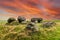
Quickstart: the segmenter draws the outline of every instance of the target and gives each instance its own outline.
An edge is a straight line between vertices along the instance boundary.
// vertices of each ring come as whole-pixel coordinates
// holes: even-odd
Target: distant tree
[[[21,16],[17,16],[19,17],[17,19],[19,23],[21,23],[26,20],[26,18]]]
[[[7,22],[10,23],[16,20],[16,19],[11,17],[11,18],[8,19]]]

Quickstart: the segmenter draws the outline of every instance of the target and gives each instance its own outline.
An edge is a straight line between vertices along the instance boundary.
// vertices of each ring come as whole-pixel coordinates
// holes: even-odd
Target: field
[[[41,27],[41,23],[36,23],[37,27],[39,27],[39,32],[33,33],[31,33],[29,37],[29,35],[27,35],[27,31],[24,30],[24,28],[25,28],[27,24],[23,24],[15,25],[5,25],[6,23],[7,22],[3,20],[2,22],[0,19],[0,40],[60,40],[60,20],[52,20],[52,21],[56,22],[56,25],[52,27],[48,28],[45,28]],[[45,21],[44,20],[44,22],[45,22]]]

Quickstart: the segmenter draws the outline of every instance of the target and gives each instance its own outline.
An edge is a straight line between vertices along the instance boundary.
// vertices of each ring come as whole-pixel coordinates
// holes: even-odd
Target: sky
[[[38,17],[40,17],[44,19],[60,19],[60,0],[0,0],[0,20],[3,19],[8,19],[10,17],[15,17],[16,18],[18,16],[23,16],[27,18]]]

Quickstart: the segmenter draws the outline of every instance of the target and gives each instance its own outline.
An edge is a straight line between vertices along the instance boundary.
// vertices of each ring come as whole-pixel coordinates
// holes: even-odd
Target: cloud
[[[17,17],[17,15],[15,14],[10,13],[5,11],[6,10],[0,9],[0,20],[6,20],[10,17]]]
[[[16,0],[0,0],[0,2],[14,2]]]
[[[22,11],[21,10],[17,8],[12,6],[8,6],[0,4],[0,7],[12,10],[18,12]]]
[[[40,17],[49,19],[54,18],[59,19],[60,17],[60,0],[0,0],[0,7],[6,10],[7,13],[9,9],[10,11],[9,10],[10,14],[12,13],[13,14],[17,14],[19,16],[20,15],[24,15],[22,16],[28,17],[29,15],[29,18],[32,14],[32,18],[33,17],[37,16],[35,17],[39,16]]]

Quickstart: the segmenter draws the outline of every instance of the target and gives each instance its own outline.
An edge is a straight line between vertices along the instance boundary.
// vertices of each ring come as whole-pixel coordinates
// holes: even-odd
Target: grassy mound
[[[56,20],[56,25],[52,27],[48,28],[45,28],[41,27],[41,23],[36,23],[37,27],[39,27],[39,31],[37,32],[30,32],[27,30],[28,31],[24,30],[27,24],[23,24],[15,25],[5,25],[6,22],[2,22],[2,20],[0,23],[3,23],[1,24],[0,25],[0,40],[60,40],[60,20],[58,23]]]

